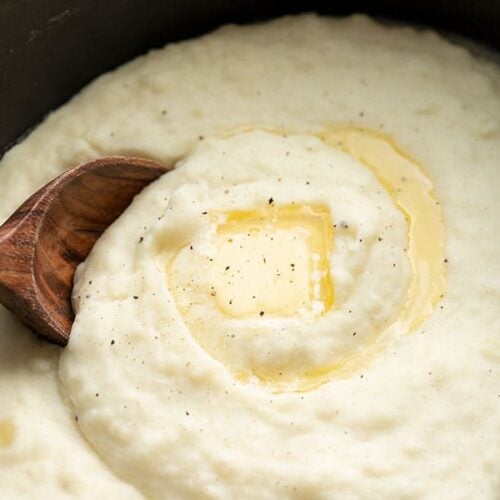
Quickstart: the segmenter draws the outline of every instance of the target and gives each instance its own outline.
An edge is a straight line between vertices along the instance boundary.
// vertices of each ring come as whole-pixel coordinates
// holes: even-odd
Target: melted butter
[[[7,448],[11,446],[14,441],[15,437],[15,427],[14,423],[10,420],[6,419],[7,420],[0,420],[0,448]]]
[[[293,391],[302,392],[310,390],[334,378],[345,378],[359,372],[381,354],[388,341],[396,335],[406,334],[414,330],[431,315],[437,302],[444,296],[446,289],[446,275],[444,253],[445,232],[441,208],[434,195],[432,184],[416,161],[399,147],[391,137],[381,133],[355,126],[330,126],[315,135],[328,145],[349,154],[373,173],[405,217],[408,228],[408,245],[407,254],[413,271],[405,303],[397,320],[384,331],[375,331],[370,339],[356,352],[337,363],[296,373],[277,373],[272,370],[265,371],[258,367],[253,367],[251,376],[247,373],[232,373],[239,382],[254,382],[256,378],[275,392]],[[220,260],[217,265],[218,269],[234,266],[230,261],[233,250],[227,243],[233,245],[238,238],[249,239],[236,243],[247,245],[249,258],[261,254],[271,240],[262,237],[268,231],[279,233],[283,244],[279,246],[283,260],[298,260],[296,255],[289,255],[285,258],[283,254],[296,244],[298,236],[305,227],[310,236],[306,239],[298,238],[303,254],[318,255],[317,269],[323,272],[315,293],[309,271],[302,270],[302,289],[274,287],[274,293],[262,294],[262,290],[271,290],[262,279],[256,279],[260,284],[259,293],[266,298],[255,307],[251,302],[245,289],[257,277],[266,274],[251,267],[238,288],[219,286],[222,291],[217,300],[217,307],[226,317],[241,318],[248,317],[267,307],[270,313],[280,317],[304,317],[304,310],[313,311],[312,303],[321,302],[320,315],[332,309],[334,302],[333,283],[329,271],[329,259],[333,250],[334,236],[329,214],[323,207],[291,206],[257,210],[213,213],[216,219],[222,216],[222,222],[216,221]],[[267,132],[281,135],[294,133],[293,131],[264,128]],[[230,308],[235,302],[235,297],[242,292],[247,295],[236,308]],[[226,137],[254,128],[246,128],[222,135]],[[296,239],[294,244],[286,238],[291,236]],[[283,301],[276,299],[281,293]]]
[[[334,300],[333,283],[330,271],[329,257],[333,250],[333,228],[328,208],[323,206],[298,205],[276,206],[272,203],[263,208],[254,210],[219,212],[212,213],[211,217],[217,229],[215,240],[216,251],[210,267],[215,299],[218,308],[226,317],[240,319],[258,317],[296,317],[309,318],[324,314],[331,309]]]
[[[433,186],[417,162],[399,148],[390,137],[380,133],[358,127],[330,127],[320,134],[320,138],[328,145],[338,148],[351,155],[373,172],[379,181],[386,189],[407,220],[409,247],[407,252],[413,271],[406,302],[398,321],[398,331],[402,333],[413,330],[429,317],[438,301],[443,297],[446,290],[446,276],[444,252],[445,232],[441,208],[433,193]]]

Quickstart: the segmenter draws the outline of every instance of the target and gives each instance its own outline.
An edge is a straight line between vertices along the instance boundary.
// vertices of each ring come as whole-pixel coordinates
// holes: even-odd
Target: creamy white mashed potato
[[[78,162],[106,154],[133,154],[167,162],[179,160],[177,168],[146,189],[101,239],[78,274],[74,296],[77,316],[68,347],[63,350],[37,341],[5,311],[1,311],[0,360],[0,497],[74,498],[498,498],[500,494],[500,265],[498,261],[500,216],[500,70],[431,33],[381,26],[361,16],[338,20],[307,15],[246,27],[226,27],[204,37],[154,51],[99,79],[43,123],[26,140],[6,154],[0,165],[0,214],[3,219],[41,184]]]

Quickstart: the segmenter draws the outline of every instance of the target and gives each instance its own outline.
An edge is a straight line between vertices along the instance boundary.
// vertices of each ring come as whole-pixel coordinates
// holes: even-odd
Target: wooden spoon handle
[[[74,316],[71,305],[71,293],[75,267],[86,258],[95,242],[104,231],[123,211],[144,187],[171,168],[149,160],[126,157],[104,157],[78,166],[64,173],[42,188],[19,207],[0,229],[0,302],[38,334],[60,345],[65,345],[68,341]]]

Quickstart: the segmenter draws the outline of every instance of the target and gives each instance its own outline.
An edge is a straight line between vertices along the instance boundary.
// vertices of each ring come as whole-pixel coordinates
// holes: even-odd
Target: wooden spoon
[[[104,231],[123,211],[143,188],[172,168],[149,160],[129,157],[111,156],[87,162],[67,171],[42,188],[21,205],[0,228],[0,302],[33,330],[35,334],[62,346],[67,345],[74,316],[71,303],[71,294],[76,266],[86,258],[97,239]]]

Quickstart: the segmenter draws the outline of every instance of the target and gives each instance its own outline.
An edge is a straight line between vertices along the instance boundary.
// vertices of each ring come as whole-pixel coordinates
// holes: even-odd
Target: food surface
[[[500,69],[431,33],[380,25],[362,15],[339,20],[303,15],[245,27],[227,26],[203,37],[158,49],[98,79],[39,126],[26,140],[7,153],[0,164],[0,217],[4,218],[35,189],[75,163],[108,154],[131,154],[176,164],[176,168],[145,189],[100,240],[77,273],[73,298],[76,316],[69,345],[64,350],[38,341],[3,309],[0,313],[0,496],[54,498],[321,498],[496,499],[500,494],[500,266],[498,261],[500,225]]]

